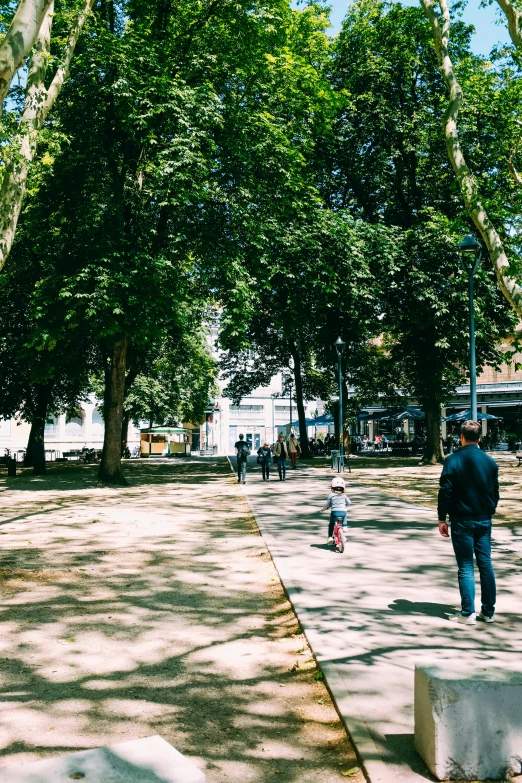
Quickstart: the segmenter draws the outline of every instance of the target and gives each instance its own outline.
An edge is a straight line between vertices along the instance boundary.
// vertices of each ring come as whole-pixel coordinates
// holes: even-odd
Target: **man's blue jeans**
[[[286,458],[280,457],[278,457],[278,469],[280,481],[281,480],[286,478]]]
[[[458,578],[461,597],[462,614],[468,616],[475,612],[475,584],[473,555],[475,555],[480,574],[482,613],[491,618],[495,612],[496,592],[495,578],[491,556],[491,520],[481,521],[471,521],[451,520],[451,538],[458,566]]]
[[[246,481],[246,475],[247,459],[240,459],[238,456],[237,463],[237,468],[238,482],[240,483]]]

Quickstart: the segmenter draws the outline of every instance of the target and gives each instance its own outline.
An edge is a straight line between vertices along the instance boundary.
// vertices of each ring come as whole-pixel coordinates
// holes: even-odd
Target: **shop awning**
[[[445,418],[444,421],[448,422],[452,422],[465,421],[471,419],[471,410],[463,410],[465,411],[460,411],[450,416]],[[501,420],[501,418],[487,413],[477,412],[477,417],[478,421],[487,420]]]

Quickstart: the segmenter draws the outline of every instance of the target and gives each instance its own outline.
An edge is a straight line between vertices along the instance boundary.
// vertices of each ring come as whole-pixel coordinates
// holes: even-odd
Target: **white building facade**
[[[49,417],[49,422],[45,428],[45,447],[47,456],[50,460],[61,457],[67,452],[80,450],[85,446],[101,450],[103,445],[104,431],[104,422],[94,397],[89,401],[79,404],[74,415],[59,414]],[[26,448],[30,431],[30,424],[16,419],[4,420],[0,419],[0,457],[7,449],[21,461]],[[140,431],[130,422],[128,446],[131,450],[140,444]]]
[[[207,420],[200,427],[200,441],[202,449],[221,455],[234,455],[234,445],[242,433],[254,452],[265,442],[271,444],[276,441],[280,432],[288,436],[293,422],[293,429],[298,433],[296,402],[283,394],[283,378],[281,373],[273,377],[268,386],[259,388],[241,400],[239,404],[235,404],[225,396],[219,396],[207,413]],[[315,400],[305,404],[305,413],[308,418],[323,414],[325,403]]]

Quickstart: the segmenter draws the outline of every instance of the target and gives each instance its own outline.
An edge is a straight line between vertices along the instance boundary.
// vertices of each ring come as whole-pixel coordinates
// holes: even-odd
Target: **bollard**
[[[9,457],[7,461],[8,473],[8,477],[16,477],[16,459],[11,457]]]

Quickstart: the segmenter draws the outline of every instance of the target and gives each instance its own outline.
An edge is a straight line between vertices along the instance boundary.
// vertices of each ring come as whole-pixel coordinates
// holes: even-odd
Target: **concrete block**
[[[499,669],[470,667],[469,672],[450,661],[444,666],[416,666],[415,674],[414,714],[415,718],[415,747],[431,772],[438,780],[503,780],[508,772],[519,775],[522,770],[522,673]]]
[[[70,783],[75,780],[84,783],[205,783],[205,774],[163,739],[157,735],[110,746],[72,753],[36,762],[20,767],[0,771],[0,783]]]

